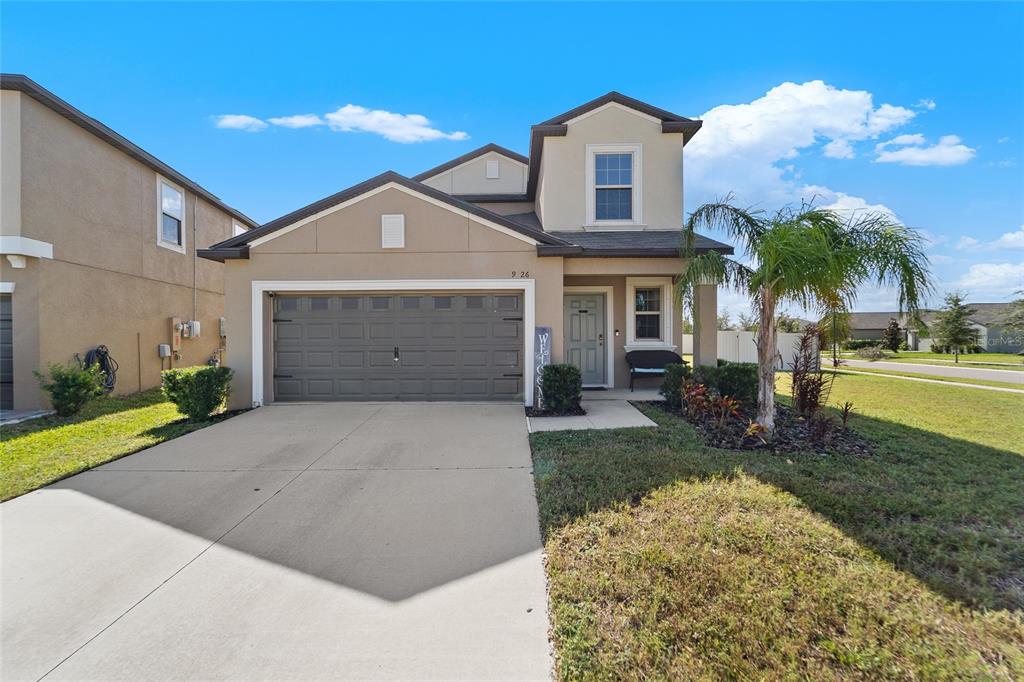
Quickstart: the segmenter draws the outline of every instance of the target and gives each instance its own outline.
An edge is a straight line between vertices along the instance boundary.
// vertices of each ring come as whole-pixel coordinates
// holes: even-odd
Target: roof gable
[[[199,252],[201,256],[215,261],[233,258],[247,258],[249,247],[260,244],[315,220],[328,213],[338,210],[391,187],[419,196],[430,202],[471,218],[484,225],[534,244],[565,245],[564,241],[545,232],[521,225],[500,215],[456,198],[391,171],[387,172],[305,206],[246,233],[221,242]]]
[[[412,177],[415,181],[420,182],[454,169],[488,153],[496,153],[522,165],[529,165],[529,158],[492,142],[479,148],[457,157]]]

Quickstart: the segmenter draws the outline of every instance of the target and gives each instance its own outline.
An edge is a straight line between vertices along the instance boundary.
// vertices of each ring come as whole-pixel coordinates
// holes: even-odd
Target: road
[[[852,369],[871,369],[880,371],[903,372],[925,375],[940,376],[961,379],[976,379],[1018,384],[1024,385],[1024,372],[1012,370],[986,369],[971,367],[946,366],[882,361],[870,361],[850,359],[843,359],[843,365]]]

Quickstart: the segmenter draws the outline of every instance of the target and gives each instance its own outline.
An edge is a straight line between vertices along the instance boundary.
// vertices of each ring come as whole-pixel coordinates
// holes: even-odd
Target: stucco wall
[[[527,172],[526,165],[496,152],[489,152],[465,163],[423,181],[427,185],[450,194],[521,194],[526,192]],[[486,175],[486,164],[487,160],[497,160],[499,164],[499,178],[489,180]]]
[[[185,255],[157,245],[157,173],[28,97],[20,97],[21,236],[53,244],[53,260],[30,259],[26,270],[5,267],[2,281],[17,281],[13,298],[15,336],[23,341],[15,347],[15,407],[21,409],[45,404],[31,372],[52,363],[64,363],[102,342],[120,364],[117,393],[132,392],[158,385],[160,364],[156,344],[170,342],[172,316],[202,321],[202,337],[182,342],[183,358],[174,365],[203,363],[220,345],[218,319],[223,313],[223,265],[194,257],[196,243],[202,248],[232,235],[231,216],[185,192]],[[197,284],[198,316],[193,318],[193,276]]]
[[[566,230],[581,229],[587,222],[586,144],[638,144],[642,146],[642,188],[644,225],[653,229],[681,229],[683,209],[683,174],[682,157],[683,137],[681,133],[661,133],[661,122],[615,106],[602,109],[568,125],[567,136],[544,138],[538,193],[538,214],[542,214],[546,230]]]
[[[396,189],[387,189],[251,249],[249,260],[229,260],[226,265],[226,287],[229,348],[227,363],[236,373],[231,404],[239,408],[251,403],[251,283],[255,280],[289,280],[508,279],[525,275],[536,282],[536,323],[554,328],[553,356],[562,358],[562,258],[538,258],[533,245]],[[405,249],[380,249],[380,215],[398,213],[405,214]],[[264,395],[267,402],[274,400],[270,378],[272,347],[268,327],[264,327]]]

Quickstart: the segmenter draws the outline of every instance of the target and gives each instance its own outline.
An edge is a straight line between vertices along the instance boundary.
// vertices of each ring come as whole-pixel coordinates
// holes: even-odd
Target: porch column
[[[694,297],[693,306],[694,318],[693,322],[694,330],[693,357],[694,365],[716,365],[718,357],[717,344],[717,285],[699,285],[694,288]]]

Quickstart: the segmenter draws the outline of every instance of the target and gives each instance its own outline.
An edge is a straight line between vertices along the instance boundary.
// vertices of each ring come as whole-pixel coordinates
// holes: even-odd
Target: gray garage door
[[[511,293],[414,293],[400,294],[274,296],[274,389],[276,400],[515,400],[523,390],[523,338],[522,295]]]
[[[13,409],[13,383],[12,304],[12,298],[10,294],[0,294],[0,409]]]

